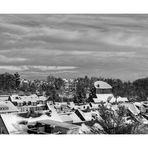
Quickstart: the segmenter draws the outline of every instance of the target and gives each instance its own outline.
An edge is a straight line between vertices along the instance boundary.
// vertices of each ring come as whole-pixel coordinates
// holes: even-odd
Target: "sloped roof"
[[[124,106],[130,110],[134,115],[138,115],[140,112],[136,106],[132,103],[124,103],[123,106]]]
[[[26,127],[22,126],[24,125],[18,124],[23,121],[27,121],[28,123],[32,123],[42,120],[46,120],[51,119],[52,121],[52,118],[47,116],[48,115],[43,115],[39,117],[35,118],[25,118],[18,116],[20,115],[14,114],[2,114],[1,117],[9,133],[10,134],[23,133],[27,132],[26,129],[27,131]]]
[[[63,122],[73,122],[73,119],[68,115],[60,115],[60,119],[61,118]]]
[[[0,101],[0,113],[2,113],[9,112],[7,113],[12,112],[18,112],[17,106],[16,108],[10,101]]]
[[[49,102],[47,102],[48,109],[51,110],[51,117],[53,117],[55,121],[58,121],[63,122],[56,110],[52,104],[51,106]]]
[[[83,121],[75,114],[77,113],[72,112],[69,116],[72,118],[73,122],[74,123],[78,123]]]
[[[9,97],[8,95],[0,95],[0,101],[8,101]]]
[[[112,86],[107,83],[103,81],[96,81],[94,84],[95,88],[100,89],[112,89]]]
[[[51,120],[42,120],[38,122],[40,123],[54,126],[62,127],[68,129],[76,129],[80,128],[80,126],[72,124],[62,122]]]

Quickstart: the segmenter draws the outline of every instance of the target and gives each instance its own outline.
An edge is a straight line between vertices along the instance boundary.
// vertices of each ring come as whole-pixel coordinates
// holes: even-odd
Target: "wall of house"
[[[7,129],[0,115],[0,134],[9,134]]]

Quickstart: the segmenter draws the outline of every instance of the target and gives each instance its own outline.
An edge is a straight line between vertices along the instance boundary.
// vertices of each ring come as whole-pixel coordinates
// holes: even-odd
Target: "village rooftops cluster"
[[[48,101],[47,97],[43,96],[38,96],[34,94],[29,96],[21,96],[17,95],[5,96],[0,97],[1,101],[0,102],[0,115],[1,113],[0,122],[0,129],[1,133],[12,134],[24,133],[27,134],[64,134],[70,133],[76,134],[91,133],[92,129],[102,130],[102,127],[98,124],[91,125],[95,120],[103,120],[100,114],[99,109],[101,104],[114,111],[118,110],[120,106],[122,106],[129,110],[134,116],[138,116],[140,113],[144,113],[146,115],[140,120],[144,123],[148,123],[146,119],[147,117],[148,105],[148,101],[142,102],[128,102],[128,99],[120,97],[115,98],[112,92],[112,88],[108,83],[101,81],[93,83],[96,88],[96,94],[97,98],[94,98],[93,101],[85,104],[76,104],[73,102],[58,102]],[[88,128],[87,123],[91,126]],[[130,120],[126,120],[127,124]]]

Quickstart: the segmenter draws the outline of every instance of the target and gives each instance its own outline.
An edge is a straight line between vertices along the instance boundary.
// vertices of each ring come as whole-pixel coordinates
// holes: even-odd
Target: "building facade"
[[[38,97],[38,96],[34,94],[34,95],[27,96],[23,96],[13,95],[9,97],[9,100],[18,108],[19,112],[23,112],[34,111],[39,111],[46,110],[47,106],[46,108],[46,102],[47,98],[43,96]]]

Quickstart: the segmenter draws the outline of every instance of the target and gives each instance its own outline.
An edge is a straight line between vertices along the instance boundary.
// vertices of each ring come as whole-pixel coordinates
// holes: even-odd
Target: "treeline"
[[[20,75],[17,73],[13,74],[7,73],[3,73],[5,74],[0,74],[0,94],[5,94],[6,92],[6,94],[18,89],[20,84]]]
[[[94,82],[100,80],[104,81],[111,85],[113,88],[113,93],[115,97],[121,96],[122,97],[126,97],[131,101],[138,101],[147,100],[148,94],[148,78],[139,79],[132,82],[128,81],[123,81],[119,79],[106,78],[98,77],[94,77],[88,78],[90,77],[87,76],[83,77],[75,78],[73,82],[75,87],[71,93],[72,93],[74,102],[82,103],[93,100],[91,99],[95,97],[95,93]],[[42,94],[44,93],[52,99],[56,101],[61,101],[61,99],[58,94],[62,94],[64,91],[64,82],[62,78],[59,78],[52,76],[49,75],[46,80],[40,81],[42,80],[36,80],[32,81],[26,80],[27,81],[22,81],[21,77],[18,72],[13,74],[7,73],[3,73],[5,74],[0,74],[0,94],[10,94],[15,92],[18,93],[20,92],[28,94],[31,93],[37,93]]]

